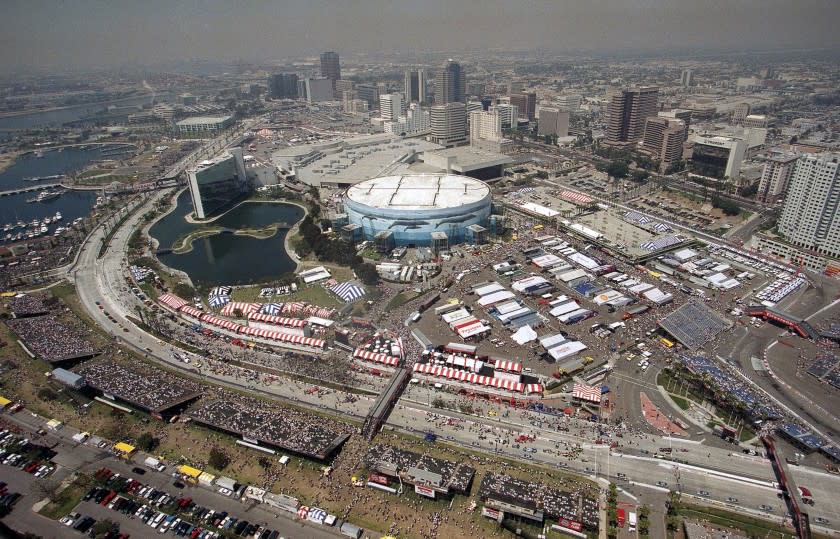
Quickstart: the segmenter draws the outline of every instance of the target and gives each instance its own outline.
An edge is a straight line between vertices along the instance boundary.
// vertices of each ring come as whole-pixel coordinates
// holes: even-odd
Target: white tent
[[[575,354],[586,349],[588,347],[579,341],[569,341],[548,350],[548,353],[554,361],[557,361]]]
[[[495,292],[482,297],[478,300],[478,304],[483,307],[489,306],[500,302],[514,298],[515,294],[511,292],[506,290]]]
[[[528,325],[523,325],[519,330],[512,334],[511,338],[520,345],[533,341],[537,338],[537,333]]]

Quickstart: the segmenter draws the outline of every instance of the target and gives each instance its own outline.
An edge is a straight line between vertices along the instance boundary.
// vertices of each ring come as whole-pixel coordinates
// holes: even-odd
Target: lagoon
[[[285,238],[289,228],[281,227],[274,236],[266,239],[259,239],[248,236],[221,233],[193,240],[191,251],[182,254],[170,253],[157,255],[161,262],[173,268],[186,272],[197,287],[207,287],[219,285],[240,285],[270,282],[285,273],[295,270],[296,264],[285,251]],[[234,230],[262,228],[275,223],[284,223],[290,227],[303,218],[304,210],[296,205],[283,203],[243,202],[214,221],[212,225]],[[157,240],[159,249],[170,249],[176,241],[193,231],[200,229],[202,225],[188,222],[185,218],[193,209],[188,189],[184,190],[177,198],[177,207],[151,227],[149,235]]]

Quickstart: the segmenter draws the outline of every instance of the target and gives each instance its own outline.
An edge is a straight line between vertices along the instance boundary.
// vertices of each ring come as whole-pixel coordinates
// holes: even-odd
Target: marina
[[[53,231],[53,236],[58,237],[67,231],[67,227],[58,225],[63,220],[63,216],[60,211],[53,215],[45,217],[41,219],[35,219],[29,223],[19,220],[14,223],[8,223],[2,226],[2,235],[0,238],[4,242],[14,242],[26,239],[32,239],[50,234],[50,225],[56,225],[56,227]]]

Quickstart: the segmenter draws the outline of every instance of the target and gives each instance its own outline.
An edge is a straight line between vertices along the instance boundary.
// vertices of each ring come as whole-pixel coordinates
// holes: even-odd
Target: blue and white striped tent
[[[210,297],[208,301],[211,308],[216,309],[222,307],[230,302],[230,296],[216,295]]]
[[[271,315],[279,315],[282,309],[282,304],[278,303],[268,303],[263,305],[260,312],[264,314]]]
[[[209,296],[229,296],[233,288],[229,286],[220,286],[214,288],[210,291]]]
[[[359,285],[349,280],[348,282],[340,283],[330,288],[331,291],[337,295],[344,301],[348,303],[356,301],[365,295],[366,293],[365,289]]]

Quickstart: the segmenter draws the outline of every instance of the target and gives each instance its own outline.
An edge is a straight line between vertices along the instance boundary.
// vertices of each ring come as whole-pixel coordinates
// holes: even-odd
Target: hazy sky
[[[131,63],[147,65],[188,58],[267,60],[334,50],[344,54],[375,51],[416,52],[475,50],[491,48],[647,52],[674,48],[712,50],[840,48],[840,0],[503,0],[312,0],[299,2],[258,0],[162,0],[2,0],[0,22],[0,71],[22,66],[36,67],[109,65]]]

